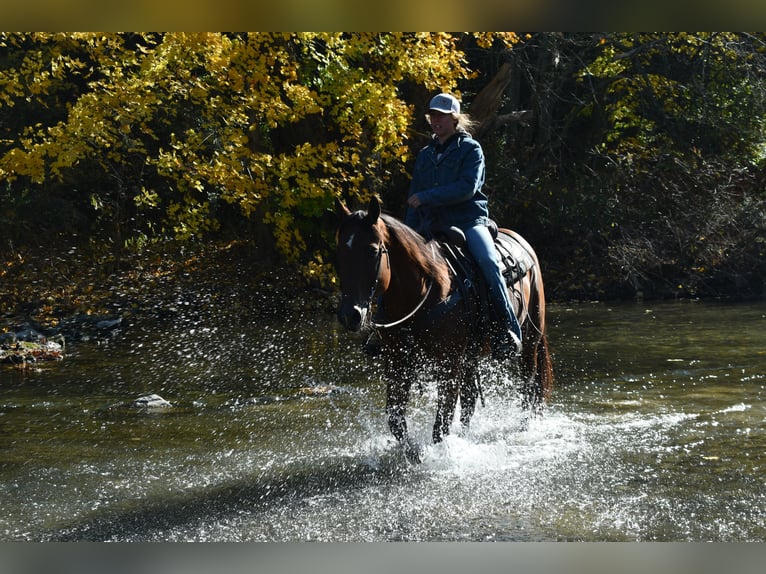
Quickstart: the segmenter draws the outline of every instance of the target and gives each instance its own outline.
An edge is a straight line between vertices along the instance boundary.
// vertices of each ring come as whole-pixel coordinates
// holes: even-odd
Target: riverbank
[[[249,300],[254,307],[241,310],[256,315],[270,312],[274,301],[332,309],[332,293],[309,288],[299,275],[277,267],[263,260],[254,245],[243,241],[219,241],[200,244],[158,243],[138,251],[106,252],[85,244],[71,245],[48,245],[43,248],[22,247],[7,249],[0,254],[0,334],[33,329],[46,335],[61,334],[68,340],[106,336],[121,322],[127,323],[145,317],[170,320],[182,310],[188,312],[197,306],[242,304],[243,298],[231,296],[233,292],[251,291]],[[253,286],[252,290],[243,289],[244,284]]]
[[[62,237],[62,241],[48,241],[39,247],[17,246],[7,241],[0,252],[0,335],[33,329],[47,336],[60,335],[70,341],[111,336],[112,331],[142,317],[170,320],[182,310],[187,313],[194,306],[242,305],[241,313],[255,317],[278,312],[282,305],[296,305],[332,313],[336,304],[336,293],[311,285],[298,273],[265,257],[253,241],[221,239],[194,243],[167,242],[151,244],[140,249],[109,249],[108,245]],[[605,288],[606,278],[548,267],[542,256],[546,281],[546,295],[549,301],[598,300],[622,300],[676,298],[690,298],[683,290],[650,292],[636,291],[612,281],[612,288]]]

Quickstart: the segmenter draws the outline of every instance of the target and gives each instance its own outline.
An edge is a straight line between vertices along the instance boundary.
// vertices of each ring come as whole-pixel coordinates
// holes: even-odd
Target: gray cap
[[[446,93],[442,93],[432,98],[429,106],[429,110],[433,110],[448,114],[460,114],[460,103],[453,95]]]

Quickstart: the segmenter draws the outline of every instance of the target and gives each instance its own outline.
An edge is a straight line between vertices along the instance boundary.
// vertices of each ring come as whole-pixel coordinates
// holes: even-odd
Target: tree
[[[762,225],[752,223],[766,218],[762,185],[766,63],[763,36],[741,33],[565,34],[532,34],[506,55],[515,77],[500,113],[529,109],[530,119],[490,133],[490,185],[503,197],[501,215],[508,224],[532,234],[544,258],[562,263],[553,266],[563,273],[553,284],[566,285],[570,295],[598,296],[610,293],[715,293],[736,277],[751,277],[755,292],[763,275],[764,238]]]

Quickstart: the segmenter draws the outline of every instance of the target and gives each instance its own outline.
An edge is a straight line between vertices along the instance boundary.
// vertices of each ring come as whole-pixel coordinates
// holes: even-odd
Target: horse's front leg
[[[458,362],[451,365],[451,368],[445,369],[443,374],[439,379],[437,391],[437,409],[436,418],[433,429],[433,443],[440,443],[444,436],[448,435],[455,412],[460,389],[461,366]]]
[[[403,447],[405,456],[409,462],[416,464],[421,462],[421,449],[409,434],[406,419],[406,411],[413,379],[412,374],[408,369],[396,369],[388,373],[386,407],[389,429],[397,440]]]

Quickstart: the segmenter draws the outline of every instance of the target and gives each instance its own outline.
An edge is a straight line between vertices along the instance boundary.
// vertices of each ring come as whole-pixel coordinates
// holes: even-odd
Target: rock
[[[111,337],[118,333],[123,322],[123,318],[111,316],[79,314],[62,320],[56,331],[66,337],[70,341],[81,341],[85,342],[95,339],[106,339]]]
[[[95,323],[96,329],[103,330],[110,330],[115,328],[122,323],[122,317],[114,319],[101,320]]]
[[[32,342],[25,340],[17,340],[12,343],[4,343],[0,344],[0,363],[7,363],[20,364],[63,359],[64,353],[63,346],[58,343],[46,340],[43,337],[42,342]]]
[[[146,409],[169,408],[173,405],[157,394],[151,394],[149,395],[141,396],[133,401],[132,406],[138,408]]]
[[[16,333],[11,332],[8,332],[0,334],[0,345],[12,345],[17,342],[17,338]]]
[[[344,389],[333,385],[313,385],[301,387],[297,390],[299,396],[308,397],[323,397],[342,393]]]
[[[15,334],[17,341],[36,342],[44,342],[47,337],[32,327],[25,325]]]

